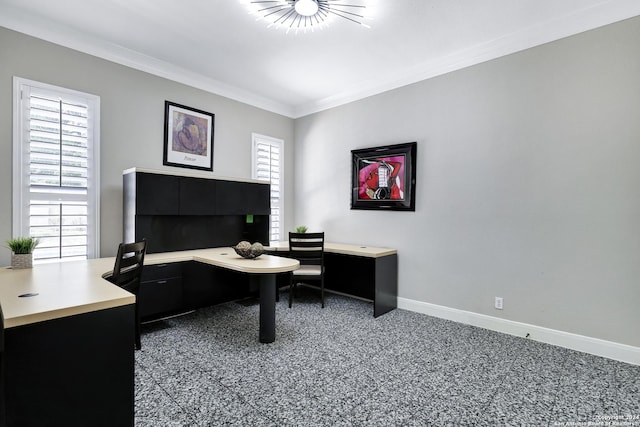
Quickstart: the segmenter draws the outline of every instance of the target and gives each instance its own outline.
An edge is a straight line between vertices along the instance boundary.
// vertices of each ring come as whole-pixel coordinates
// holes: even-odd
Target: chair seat
[[[295,276],[320,276],[322,272],[322,270],[321,266],[309,265],[303,265],[298,269],[293,271],[292,274]]]

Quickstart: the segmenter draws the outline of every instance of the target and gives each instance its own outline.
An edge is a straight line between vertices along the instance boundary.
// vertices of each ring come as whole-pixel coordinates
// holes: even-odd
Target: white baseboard
[[[398,308],[425,314],[436,317],[483,328],[499,332],[522,337],[566,348],[612,359],[640,366],[640,347],[637,347],[547,328],[452,308],[418,301],[405,298],[398,297]]]

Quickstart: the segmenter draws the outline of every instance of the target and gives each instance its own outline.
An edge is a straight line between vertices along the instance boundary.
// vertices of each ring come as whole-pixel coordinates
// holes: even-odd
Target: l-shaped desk
[[[134,296],[104,279],[110,275],[115,258],[102,258],[90,260],[36,265],[32,269],[16,270],[0,267],[0,302],[4,316],[4,351],[0,358],[5,365],[5,378],[1,381],[5,393],[6,425],[106,425],[134,425]],[[397,253],[392,249],[325,243],[326,288],[373,301],[375,318],[397,307]],[[275,295],[276,277],[299,268],[298,260],[265,254],[256,259],[247,260],[237,256],[231,247],[146,254],[145,265],[155,265],[194,262],[247,274],[260,288],[260,317],[259,338],[261,342],[272,342],[275,338]],[[289,247],[285,243],[267,248],[271,253],[286,254]]]
[[[25,270],[0,269],[0,302],[4,316],[4,351],[0,358],[5,366],[4,391],[7,426],[74,425],[132,426],[134,422],[134,313],[135,296],[103,279],[111,274],[115,258],[102,258],[92,260],[38,265]],[[145,265],[194,261],[248,274],[260,285],[260,342],[275,341],[275,275],[299,268],[298,260],[266,255],[250,260],[239,257],[232,248],[215,248],[146,255]]]

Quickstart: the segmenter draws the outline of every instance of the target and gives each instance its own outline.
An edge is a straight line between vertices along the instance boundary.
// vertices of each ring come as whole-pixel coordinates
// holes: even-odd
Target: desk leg
[[[275,341],[275,326],[276,282],[276,274],[260,274],[256,276],[259,281],[260,291],[260,315],[259,340],[263,343],[270,343]]]

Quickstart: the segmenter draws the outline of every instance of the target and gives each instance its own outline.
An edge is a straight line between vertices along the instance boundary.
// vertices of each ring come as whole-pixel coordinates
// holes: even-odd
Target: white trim
[[[93,197],[89,204],[89,209],[93,209],[93,212],[89,211],[93,217],[95,224],[95,232],[90,236],[94,239],[88,243],[93,249],[93,255],[96,259],[101,257],[101,248],[100,244],[101,234],[101,219],[100,215],[101,207],[101,172],[100,168],[101,160],[100,158],[101,150],[100,138],[101,132],[100,126],[101,122],[101,109],[100,111],[101,99],[99,96],[91,95],[93,98],[94,115],[92,117],[91,129],[92,129],[92,164],[90,185],[95,186],[95,191],[89,192]]]
[[[22,122],[23,111],[21,101],[22,93],[20,89],[25,80],[14,76],[13,81],[13,143],[12,184],[12,237],[17,237],[22,235],[24,217],[20,214],[24,211],[20,208],[23,204],[24,198],[24,191],[19,191],[16,189],[23,189],[23,177],[21,165],[24,160],[23,151],[21,147],[20,141],[22,141],[22,130],[20,126]]]
[[[566,348],[640,366],[640,347],[632,346],[590,337],[504,319],[429,303],[398,297],[398,308],[416,312],[473,326],[479,327],[515,336],[526,337],[533,340]]]
[[[238,87],[223,83],[210,77],[91,36],[53,23],[6,6],[0,15],[1,26],[142,71],[216,94],[294,119],[349,103],[390,90],[477,64],[626,19],[640,15],[640,0],[604,0],[596,5],[578,10],[572,14],[560,16],[535,26],[524,28],[513,33],[435,60],[431,59],[415,67],[409,68],[394,75],[363,82],[347,91],[304,104],[290,105],[251,93]]]
[[[283,240],[284,226],[284,216],[285,197],[284,184],[285,182],[284,161],[285,143],[283,139],[268,136],[256,133],[252,133],[251,135],[252,141],[251,156],[251,171],[253,179],[257,179],[257,171],[256,164],[257,160],[256,155],[256,145],[261,141],[263,141],[273,145],[278,145],[280,150],[280,173],[279,177],[280,185],[280,196],[279,200],[280,204],[279,226],[281,231],[280,234],[280,239]],[[271,238],[271,219],[270,217],[269,226],[269,235]]]
[[[56,24],[42,18],[28,14],[14,8],[4,7],[0,12],[0,26],[19,32],[84,53],[176,82],[225,97],[262,109],[293,118],[294,108],[280,102],[260,96],[235,86],[222,82],[211,77],[182,67],[103,40],[86,33]]]
[[[40,91],[58,94],[65,94],[68,98],[80,100],[87,103],[92,112],[89,125],[90,137],[89,157],[90,163],[88,185],[95,188],[89,190],[87,199],[89,211],[89,220],[93,223],[94,233],[89,233],[87,247],[88,258],[100,258],[100,233],[101,229],[100,216],[100,97],[96,95],[15,76],[13,76],[13,172],[12,199],[13,205],[12,232],[14,237],[26,235],[28,214],[22,215],[22,213],[27,212],[26,203],[30,198],[29,187],[24,181],[25,176],[23,171],[28,161],[24,140],[24,131],[21,127],[26,109],[21,99],[25,96],[23,89],[28,88],[36,88]]]
[[[368,97],[479,64],[597,28],[640,15],[640,0],[608,0],[594,6],[584,8],[567,15],[560,16],[534,26],[524,28],[496,39],[452,53],[446,56],[428,60],[414,67],[408,68],[399,73],[384,79],[363,80],[359,85],[354,85],[347,91],[302,105],[295,106],[293,118],[297,118],[343,105]]]

